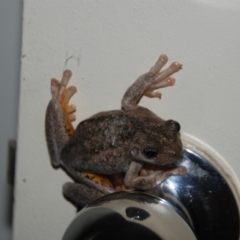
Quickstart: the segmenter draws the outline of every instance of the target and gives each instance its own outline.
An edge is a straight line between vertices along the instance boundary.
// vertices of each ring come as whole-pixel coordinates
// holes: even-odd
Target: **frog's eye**
[[[147,147],[143,150],[143,154],[148,158],[153,158],[157,156],[158,152],[158,150],[154,148],[148,147]]]

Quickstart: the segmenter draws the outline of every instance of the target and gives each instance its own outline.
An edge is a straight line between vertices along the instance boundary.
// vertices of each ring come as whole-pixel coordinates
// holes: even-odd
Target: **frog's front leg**
[[[161,183],[171,176],[174,175],[185,175],[187,171],[185,167],[184,166],[180,166],[167,171],[156,171],[146,176],[139,176],[140,170],[142,169],[143,163],[132,161],[128,170],[126,173],[124,181],[125,185],[128,187],[141,190],[149,190],[153,188]]]
[[[122,107],[124,110],[128,110],[135,109],[142,96],[145,95],[149,97],[156,97],[160,98],[161,97],[161,93],[159,92],[155,92],[156,89],[174,85],[175,81],[175,80],[171,75],[181,69],[182,65],[177,62],[173,62],[168,68],[162,71],[161,70],[163,66],[167,63],[168,59],[168,57],[164,54],[162,54],[157,61],[153,67],[146,73],[140,76],[128,89],[124,95],[122,101]]]

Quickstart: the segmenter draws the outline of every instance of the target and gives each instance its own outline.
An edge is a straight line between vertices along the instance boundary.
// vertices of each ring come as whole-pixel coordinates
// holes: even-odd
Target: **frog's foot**
[[[168,178],[173,175],[184,175],[187,173],[187,169],[183,166],[181,166],[166,170],[160,170],[162,166],[153,166],[153,170],[145,169],[143,167],[142,163],[141,163],[133,161],[132,162],[128,171],[126,174],[124,181],[126,186],[136,189],[143,190],[149,190],[155,187],[160,184]]]
[[[64,118],[64,123],[66,131],[68,136],[72,135],[74,131],[74,129],[71,122],[75,120],[76,119],[75,115],[76,107],[75,105],[69,105],[69,102],[72,96],[76,93],[77,89],[73,86],[67,87],[69,81],[73,73],[69,70],[64,70],[62,79],[59,83],[59,81],[55,79],[51,79],[51,88],[52,98],[57,100],[60,104],[63,110]]]
[[[171,75],[178,71],[182,68],[182,65],[177,62],[173,62],[168,68],[162,71],[161,70],[168,60],[168,57],[164,54],[162,54],[157,61],[153,67],[146,73],[140,76],[126,92],[122,100],[122,108],[125,110],[134,109],[136,108],[139,101],[143,95],[145,95],[149,97],[154,97],[161,98],[161,93],[154,90],[161,88],[169,86],[173,86],[175,84],[175,80]]]
[[[98,189],[94,187],[93,187],[78,183],[72,183],[68,182],[63,185],[63,193],[66,198],[76,205],[79,206],[83,207],[92,201],[106,195],[105,193]]]
[[[175,168],[174,168],[168,171],[160,172],[157,176],[156,181],[157,179],[156,183],[157,185],[162,183],[164,181],[171,176],[175,175],[179,175],[183,176],[187,174],[187,170],[186,167],[182,166],[180,166]]]
[[[150,98],[158,98],[160,99],[162,95],[161,92],[157,91],[154,90],[165,87],[172,86],[175,84],[175,78],[171,77],[169,77],[157,83],[150,86],[143,94],[144,95]]]

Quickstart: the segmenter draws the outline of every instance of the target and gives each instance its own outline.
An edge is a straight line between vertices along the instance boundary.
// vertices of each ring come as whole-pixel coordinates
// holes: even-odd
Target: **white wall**
[[[150,68],[161,53],[167,53],[171,60],[177,60],[183,63],[183,70],[176,75],[177,82],[175,87],[163,89],[163,100],[144,99],[141,103],[166,119],[171,118],[178,120],[182,126],[182,130],[206,142],[221,154],[228,162],[240,178],[239,144],[240,140],[239,110],[240,69],[239,64],[240,48],[239,43],[240,1],[215,0],[201,1],[194,0],[148,1],[84,1],[74,0],[70,1],[58,0],[38,1],[24,0],[23,54],[22,63],[18,141],[17,187],[16,192],[14,240],[33,239],[60,239],[70,220],[74,217],[75,211],[74,207],[62,197],[61,190],[62,184],[70,179],[60,170],[54,170],[50,164],[45,142],[44,129],[45,110],[50,97],[49,80],[53,77],[60,78],[65,66],[66,55],[74,55],[67,65],[74,73],[72,84],[77,86],[78,92],[73,101],[78,107],[77,117],[79,121],[99,111],[119,108],[122,96],[127,87],[141,74]],[[81,59],[79,65],[77,59]]]
[[[0,71],[1,75],[0,80],[1,85],[0,90],[0,117],[1,121],[0,128],[0,187],[1,194],[0,201],[0,239],[6,240],[11,239],[11,216],[12,212],[11,208],[12,204],[12,193],[13,189],[12,186],[7,183],[8,151],[8,144],[9,140],[16,139],[17,112],[19,83],[20,61],[21,34],[22,16],[22,1],[20,0],[16,1],[2,0],[0,2]]]

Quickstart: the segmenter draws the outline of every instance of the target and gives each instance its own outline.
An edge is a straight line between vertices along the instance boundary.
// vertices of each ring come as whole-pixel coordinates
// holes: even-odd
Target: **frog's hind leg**
[[[135,109],[142,96],[145,95],[149,97],[156,97],[161,98],[161,93],[159,92],[155,92],[156,89],[174,85],[175,81],[175,80],[171,75],[181,69],[182,65],[176,62],[174,62],[166,69],[162,71],[161,70],[163,66],[167,63],[168,59],[168,57],[164,54],[162,54],[157,61],[153,67],[146,73],[140,76],[127,90],[123,97],[122,102],[122,109],[127,110]]]
[[[76,118],[74,113],[76,112],[76,106],[72,104],[73,105],[69,105],[69,102],[71,98],[77,91],[76,87],[74,86],[67,87],[67,85],[73,73],[69,70],[64,70],[62,79],[59,83],[58,80],[54,79],[51,80],[51,86],[56,85],[58,86],[57,92],[52,89],[52,94],[57,100],[60,104],[62,108],[63,112],[64,124],[65,129],[69,138],[74,132],[74,128],[72,124],[72,123]]]
[[[77,183],[72,183],[68,182],[64,184],[63,189],[63,193],[66,198],[76,205],[82,207],[86,205],[92,201],[97,199],[107,194],[98,189],[93,186],[91,187],[83,184]]]
[[[75,105],[69,105],[69,102],[72,96],[76,93],[77,89],[73,86],[67,87],[69,81],[73,73],[69,70],[65,70],[61,81],[54,79],[51,80],[51,88],[52,98],[48,106],[46,114],[46,120],[45,125],[47,142],[51,160],[53,166],[58,168],[61,164],[60,157],[60,153],[63,147],[75,131],[72,123],[75,119],[75,114],[76,109]],[[106,187],[111,188],[112,186],[110,182],[107,177],[100,175],[92,173],[85,172],[81,172],[81,179],[87,179],[94,184],[100,184]],[[71,170],[67,168],[64,169],[72,176],[74,175]]]
[[[92,173],[75,171],[75,172],[74,176],[78,183],[71,183],[69,182],[64,184],[63,188],[63,192],[64,196],[76,205],[79,206],[83,206],[96,199],[105,195],[115,192],[112,185],[106,177],[104,176]]]
[[[71,121],[75,120],[74,111],[76,111],[75,106],[71,105],[69,106],[68,104],[71,97],[76,91],[76,88],[72,86],[68,88],[66,87],[70,79],[72,74],[70,70],[65,70],[61,81],[54,79],[51,80],[51,88],[52,98],[49,103],[47,108],[45,122],[45,127],[47,143],[52,164],[55,168],[60,166],[60,153],[63,147],[68,140],[71,135],[74,131]]]

